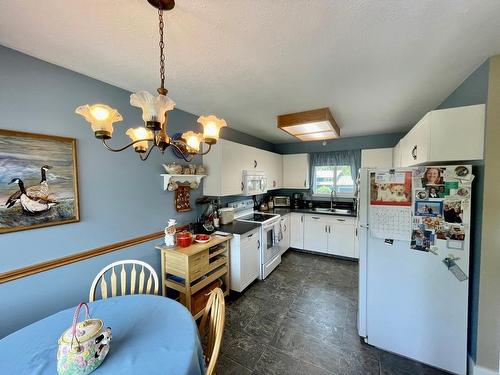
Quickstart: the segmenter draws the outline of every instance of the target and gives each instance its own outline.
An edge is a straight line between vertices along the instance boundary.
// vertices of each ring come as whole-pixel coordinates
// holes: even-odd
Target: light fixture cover
[[[175,106],[175,102],[166,95],[162,95],[154,96],[146,91],[140,91],[130,95],[130,104],[133,106],[139,107],[143,110],[142,118],[145,123],[151,121],[158,122],[161,124],[163,124],[165,120],[165,112],[172,110]]]
[[[203,136],[205,140],[212,141],[217,141],[219,137],[220,128],[227,127],[226,120],[220,119],[213,115],[207,116],[200,116],[197,121],[199,123],[203,126]]]
[[[203,140],[203,134],[199,133],[196,133],[192,131],[189,131],[182,134],[182,137],[186,143],[188,151],[189,152],[193,153],[201,151],[200,150],[200,144]]]
[[[126,135],[128,135],[133,142],[139,140],[143,139],[148,139],[152,141],[153,141],[153,132],[143,127],[138,127],[136,128],[130,128],[126,131]],[[146,151],[148,148],[148,141],[146,140],[145,141],[141,141],[136,143],[133,145],[134,149],[139,150]]]
[[[319,109],[295,113],[280,115],[277,118],[277,127],[302,141],[314,141],[337,138],[340,137],[340,130],[328,107]]]
[[[86,119],[91,125],[92,130],[95,132],[107,132],[111,138],[113,131],[113,123],[115,122],[122,121],[123,119],[122,115],[115,109],[108,106],[104,104],[97,104],[89,105],[87,104],[76,108],[75,113],[80,115]]]

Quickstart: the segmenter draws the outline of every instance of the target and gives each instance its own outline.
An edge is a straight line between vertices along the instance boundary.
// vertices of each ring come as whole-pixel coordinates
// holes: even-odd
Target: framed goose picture
[[[79,213],[76,152],[76,140],[72,138],[45,135],[4,130],[0,130],[0,234],[10,232],[75,222],[79,221]]]

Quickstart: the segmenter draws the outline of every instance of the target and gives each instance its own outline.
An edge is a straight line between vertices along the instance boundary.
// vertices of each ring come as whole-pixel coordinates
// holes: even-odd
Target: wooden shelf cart
[[[173,248],[168,248],[164,246],[156,246],[161,252],[161,273],[162,295],[167,296],[168,289],[172,289],[180,293],[180,302],[185,305],[197,320],[202,314],[203,310],[199,311],[193,311],[196,309],[192,302],[192,298],[196,297],[198,293],[219,279],[223,281],[223,291],[226,296],[229,292],[229,285],[230,281],[229,272],[230,241],[232,237],[213,236],[209,242],[202,244],[198,243],[194,243],[190,246],[184,248],[177,246]]]

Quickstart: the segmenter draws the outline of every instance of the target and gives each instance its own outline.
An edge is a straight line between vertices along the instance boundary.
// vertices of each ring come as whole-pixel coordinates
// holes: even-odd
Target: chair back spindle
[[[129,286],[130,294],[139,294],[158,294],[159,286],[158,276],[153,268],[147,263],[137,260],[123,260],[111,264],[103,268],[94,279],[89,292],[89,301],[91,302],[97,299],[96,294],[99,283],[102,300],[108,298],[108,285],[107,276],[109,273],[109,279],[111,296],[114,297],[118,295],[118,272],[120,277],[120,291],[122,296],[127,294],[127,285]],[[126,266],[130,266],[130,283],[127,284],[127,278],[128,274]],[[136,266],[141,268],[138,280]],[[149,274],[146,281],[146,273]]]

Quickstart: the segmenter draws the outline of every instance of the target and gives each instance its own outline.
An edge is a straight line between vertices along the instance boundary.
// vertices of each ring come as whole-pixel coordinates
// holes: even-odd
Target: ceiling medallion
[[[96,138],[100,139],[105,147],[112,152],[120,152],[132,146],[143,161],[147,159],[156,146],[162,153],[171,145],[184,160],[189,161],[196,155],[203,155],[209,152],[212,145],[216,143],[219,137],[220,128],[227,126],[226,122],[213,115],[200,116],[197,121],[203,126],[203,134],[191,131],[183,133],[180,139],[176,137],[172,138],[167,134],[168,112],[174,109],[176,103],[167,96],[168,90],[164,87],[165,75],[165,60],[163,31],[164,27],[163,12],[173,9],[175,4],[174,0],[146,0],[158,10],[159,24],[160,86],[157,97],[146,91],[140,91],[130,95],[130,105],[142,108],[142,118],[145,125],[129,129],[125,132],[131,139],[130,143],[120,148],[111,148],[106,141],[111,138],[113,133],[113,123],[124,120],[122,115],[115,109],[103,104],[84,105],[76,108],[75,112],[85,118],[90,124]],[[205,152],[201,152],[201,142],[209,146]]]

